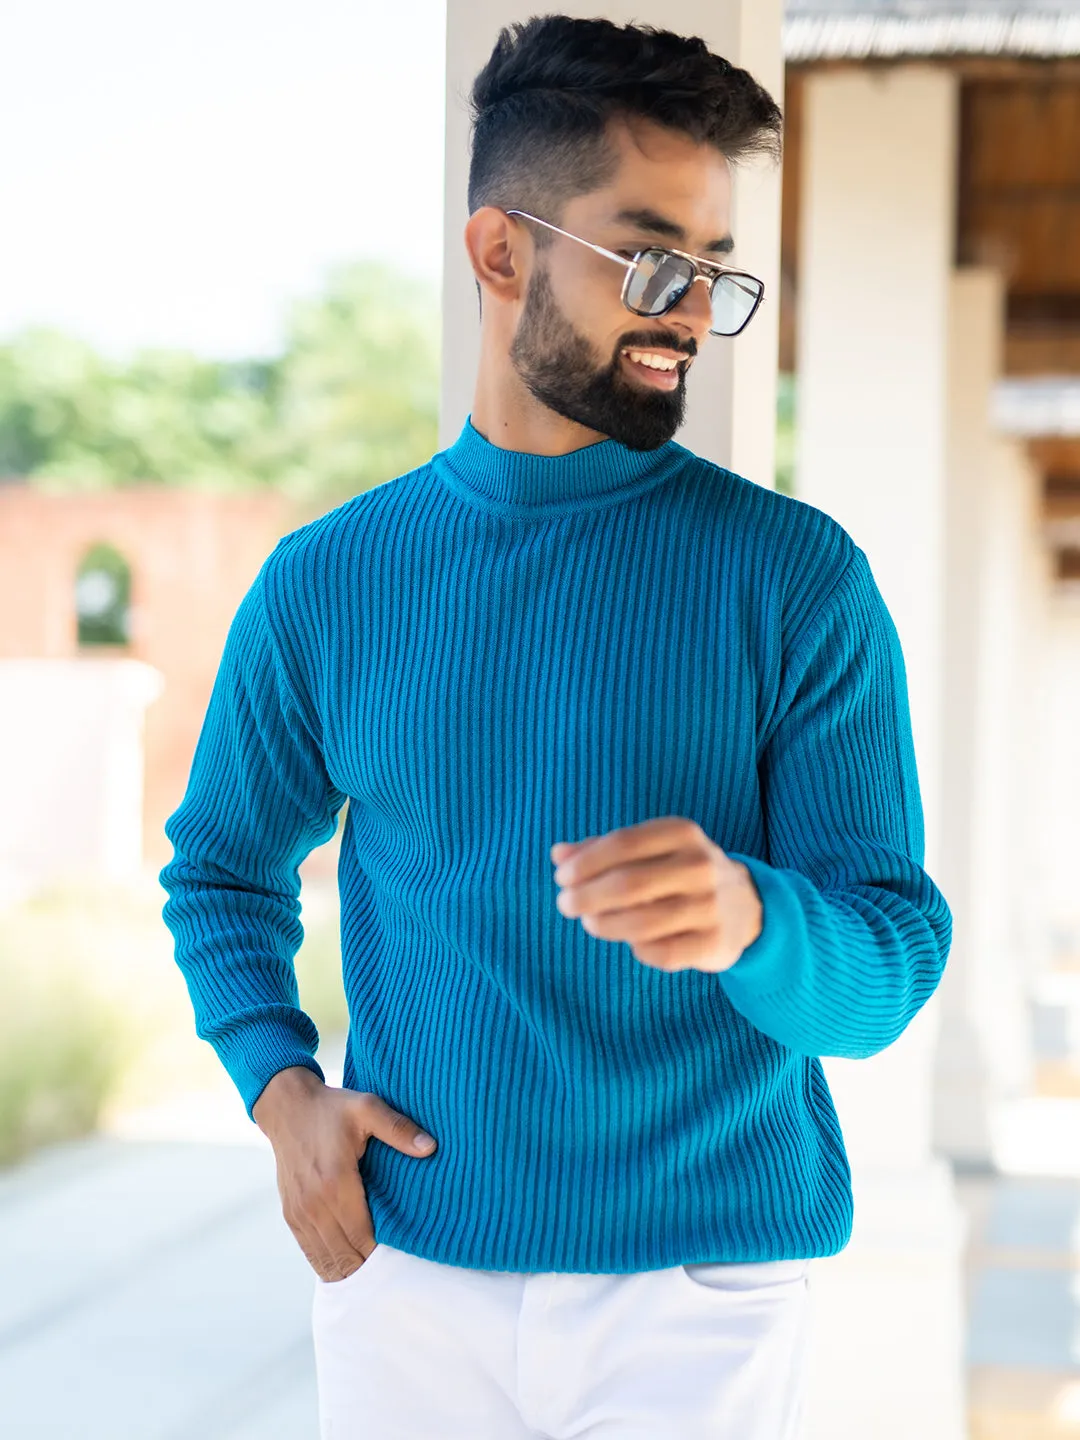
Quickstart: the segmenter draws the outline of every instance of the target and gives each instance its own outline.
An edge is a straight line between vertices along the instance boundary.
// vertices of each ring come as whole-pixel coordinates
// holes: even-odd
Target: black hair
[[[611,119],[640,116],[683,132],[699,143],[709,143],[733,162],[758,153],[780,158],[782,114],[774,99],[747,71],[710,52],[704,40],[650,27],[557,15],[538,16],[502,28],[486,66],[477,74],[471,91],[472,145],[468,190],[469,214],[484,205],[524,209],[557,223],[567,200],[605,185],[613,176],[618,160],[604,133]],[[539,249],[550,243],[553,233],[542,229],[532,237]]]

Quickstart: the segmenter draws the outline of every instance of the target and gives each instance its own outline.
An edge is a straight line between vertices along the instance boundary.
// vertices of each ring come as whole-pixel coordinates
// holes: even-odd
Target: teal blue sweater
[[[330,835],[348,798],[339,862],[343,975],[351,1019],[343,1084],[379,1095],[438,1139],[431,1157],[413,1157],[373,1139],[359,1163],[377,1239],[434,1261],[495,1270],[625,1272],[703,1261],[750,1261],[830,1255],[845,1246],[853,1220],[849,1167],[819,1056],[869,1057],[894,1041],[937,986],[952,938],[949,906],[922,867],[925,837],[901,648],[863,550],[823,511],[741,479],[674,442],[640,453],[608,440],[553,458],[495,447],[468,420],[458,439],[424,466],[358,496],[279,541],[238,608],[228,636],[182,802],[165,826],[175,854],[161,872],[168,922],[200,1035],[212,1044],[249,1110],[276,1071],[300,1064],[320,1075],[317,1028],[299,1006],[293,959],[300,942],[298,863]],[[751,873],[763,904],[763,931],[727,972],[663,971],[636,960],[628,944],[593,937],[557,909],[550,846],[664,816],[686,816]]]

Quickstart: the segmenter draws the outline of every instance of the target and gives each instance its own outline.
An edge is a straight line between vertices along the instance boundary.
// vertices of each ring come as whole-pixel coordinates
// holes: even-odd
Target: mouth
[[[632,359],[630,354],[624,350],[620,355],[622,365],[639,382],[652,388],[668,391],[676,389],[690,362],[689,356],[672,364],[674,357],[657,357],[666,368],[662,368],[655,362],[651,364],[644,360]]]

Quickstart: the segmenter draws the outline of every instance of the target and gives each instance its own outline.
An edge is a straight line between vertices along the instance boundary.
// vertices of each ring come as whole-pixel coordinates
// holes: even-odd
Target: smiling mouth
[[[671,357],[658,357],[653,363],[640,359],[634,359],[625,349],[621,354],[621,359],[627,368],[642,382],[651,387],[669,391],[677,388],[690,363],[690,357],[673,363]]]

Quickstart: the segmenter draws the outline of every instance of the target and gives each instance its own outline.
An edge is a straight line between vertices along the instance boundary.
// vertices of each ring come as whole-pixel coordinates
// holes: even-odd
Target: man
[[[731,164],[777,146],[779,110],[757,83],[692,38],[551,15],[505,30],[476,82],[467,246],[481,299],[482,352],[472,412],[457,441],[423,467],[355,498],[279,542],[234,617],[182,805],[170,819],[165,911],[197,1018],[275,1151],[284,1216],[316,1274],[313,1320],[323,1440],[435,1437],[789,1440],[799,1434],[809,1261],[843,1248],[853,1219],[848,1165],[819,1055],[872,1056],[898,1037],[938,984],[951,939],[951,912],[923,868],[923,829],[902,651],[864,554],[830,516],[708,463],[677,443],[688,371],[710,335],[736,335],[754,316],[762,286],[731,260]],[[300,860],[331,833],[348,798],[339,869],[343,971],[351,1022],[342,1089],[327,1086],[295,984]]]

